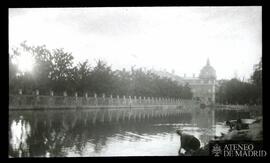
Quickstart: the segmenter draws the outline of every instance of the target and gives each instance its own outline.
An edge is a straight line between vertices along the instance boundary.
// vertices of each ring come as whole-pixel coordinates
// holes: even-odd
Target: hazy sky
[[[193,72],[198,77],[200,70],[206,63],[208,57],[211,64],[216,70],[218,79],[234,77],[235,73],[240,77],[248,78],[251,74],[253,70],[253,65],[259,62],[262,52],[261,7],[129,7],[125,8],[121,7],[112,8],[105,7],[101,8],[51,8],[9,9],[9,41],[10,47],[16,46],[26,39],[29,45],[41,45],[45,44],[48,48],[64,48],[65,51],[71,52],[74,57],[76,62],[88,59],[93,66],[96,59],[103,59],[115,69],[129,68],[134,65],[137,67],[153,68],[157,70],[166,70],[170,72],[175,69],[175,74],[183,76],[184,72],[187,76],[192,76]]]

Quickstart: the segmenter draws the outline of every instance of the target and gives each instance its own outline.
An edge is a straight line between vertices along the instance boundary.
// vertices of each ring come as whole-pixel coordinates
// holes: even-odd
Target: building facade
[[[193,94],[193,99],[201,101],[208,104],[211,103],[215,103],[216,82],[216,72],[214,68],[210,65],[210,62],[208,58],[207,61],[206,65],[202,68],[198,77],[193,76],[192,78],[183,77],[181,82],[187,84],[185,83],[189,84],[190,87]]]
[[[162,77],[166,77],[178,82],[179,84],[183,85],[188,84],[190,87],[193,94],[193,99],[196,100],[200,101],[207,104],[211,103],[215,103],[215,96],[217,84],[216,77],[216,72],[214,68],[210,65],[210,62],[208,58],[206,64],[202,69],[201,69],[198,77],[194,77],[196,76],[194,74],[193,77],[188,77],[185,75],[182,77],[179,76],[174,74],[174,72],[170,73],[165,70],[166,71],[158,71],[152,70],[154,73]]]

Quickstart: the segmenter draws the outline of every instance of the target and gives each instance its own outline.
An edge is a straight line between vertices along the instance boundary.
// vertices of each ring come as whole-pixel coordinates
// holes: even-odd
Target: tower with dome
[[[210,80],[214,81],[215,79],[216,81],[216,72],[214,68],[210,65],[210,62],[208,58],[207,60],[207,64],[201,69],[199,77],[200,79],[209,81]]]

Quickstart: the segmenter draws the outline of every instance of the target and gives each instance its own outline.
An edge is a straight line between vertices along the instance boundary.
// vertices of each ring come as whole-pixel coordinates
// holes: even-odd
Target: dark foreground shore
[[[256,117],[255,119],[251,120],[250,124],[248,124],[248,129],[234,129],[225,134],[221,134],[223,135],[219,137],[214,137],[216,138],[212,141],[224,142],[225,143],[231,141],[241,142],[250,141],[262,141],[263,139],[262,117]],[[209,144],[206,144],[206,145],[195,151],[191,153],[179,154],[181,156],[209,156],[210,152],[209,151]]]

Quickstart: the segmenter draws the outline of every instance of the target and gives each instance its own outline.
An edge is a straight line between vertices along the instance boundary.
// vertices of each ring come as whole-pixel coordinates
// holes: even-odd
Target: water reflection
[[[195,110],[193,114],[184,113],[180,110],[171,108],[163,109],[107,109],[60,111],[12,111],[9,116],[10,122],[10,140],[9,155],[13,157],[54,157],[77,156],[147,156],[178,155],[178,151],[180,144],[180,139],[175,131],[180,128],[189,133],[193,134],[201,141],[202,145],[208,142],[215,135],[213,128],[215,121],[213,110],[209,109],[203,110]]]
[[[205,145],[211,140],[213,140],[215,133],[215,116],[214,109],[209,107],[210,108],[198,109],[196,110],[192,117],[192,122],[196,127],[199,131],[194,131],[190,133],[199,139],[201,143],[201,147]]]
[[[17,120],[13,120],[10,126],[10,147],[11,147],[13,152],[12,155],[15,156],[20,157],[25,156],[29,156],[29,152],[28,151],[29,149],[27,140],[31,135],[31,130],[29,122],[25,121],[23,118],[23,116],[19,116],[21,117]]]

